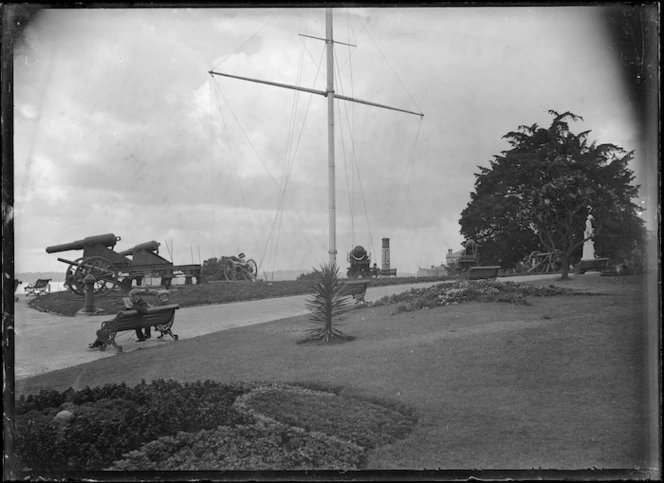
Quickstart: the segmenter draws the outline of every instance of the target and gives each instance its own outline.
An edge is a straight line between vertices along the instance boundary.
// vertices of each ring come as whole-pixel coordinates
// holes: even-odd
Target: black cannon
[[[359,245],[354,247],[352,251],[348,255],[347,259],[349,263],[349,267],[347,271],[347,278],[356,278],[360,277],[365,278],[370,278],[374,274],[370,266],[371,263],[370,256],[366,250],[361,246]]]
[[[244,280],[255,281],[258,274],[258,268],[256,262],[252,259],[245,259],[244,253],[242,253],[237,256],[222,256],[220,260],[221,260],[224,278],[229,281],[238,280]]]
[[[68,264],[65,276],[65,286],[73,292],[79,295],[85,295],[85,279],[87,275],[91,275],[96,279],[93,288],[95,294],[105,294],[114,288],[118,282],[118,269],[127,268],[132,262],[112,249],[121,238],[111,233],[89,237],[69,243],[46,247],[46,253],[56,253],[77,250],[83,250],[83,256],[73,261],[62,258],[57,259],[62,262]]]
[[[172,262],[164,258],[159,255],[159,249],[160,243],[155,240],[139,244],[129,249],[119,252],[120,255],[132,257],[132,264],[128,271],[128,276],[125,282],[131,284],[132,280],[136,280],[136,284],[141,286],[144,275],[148,274],[161,277],[161,284],[170,289],[171,282],[176,274],[184,274],[186,285],[192,284],[192,279],[196,277],[196,283],[200,283],[201,271],[201,265],[182,265],[174,266]]]
[[[162,285],[169,289],[172,279],[177,275],[184,274],[186,283],[190,284],[194,276],[199,283],[201,271],[201,265],[189,265],[175,266],[169,261],[158,255],[159,242],[154,241],[146,242],[120,252],[116,252],[112,249],[121,238],[110,233],[90,237],[70,243],[46,247],[46,253],[56,253],[75,250],[83,250],[83,256],[73,260],[58,258],[61,262],[69,264],[65,275],[65,286],[74,293],[80,295],[85,295],[85,277],[91,274],[95,280],[93,287],[94,294],[103,295],[117,287],[127,290],[131,289],[134,279],[139,286],[146,275],[160,276]]]
[[[134,247],[119,252],[117,253],[123,256],[127,256],[130,255],[134,257],[134,261],[136,261],[136,257],[144,257],[148,260],[151,259],[150,255],[156,254],[158,257],[158,254],[160,243],[155,240],[136,245]],[[163,260],[160,256],[158,258]]]

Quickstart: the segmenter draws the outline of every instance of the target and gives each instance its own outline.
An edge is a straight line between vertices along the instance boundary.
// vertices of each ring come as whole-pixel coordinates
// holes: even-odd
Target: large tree
[[[562,278],[567,278],[570,258],[579,253],[585,239],[594,239],[598,248],[611,248],[613,256],[620,253],[643,238],[643,222],[638,215],[639,208],[632,200],[637,196],[638,186],[632,185],[634,176],[628,165],[634,153],[613,144],[599,144],[588,141],[590,130],[576,134],[571,131],[568,121],[582,121],[581,117],[569,112],[548,111],[554,118],[548,129],[537,125],[523,126],[503,136],[512,148],[495,156],[488,167],[479,167],[471,200],[462,213],[460,221],[462,234],[477,241],[482,248],[482,257],[485,262],[498,263],[504,267],[512,266],[531,251],[543,249],[557,254],[561,262]],[[585,221],[590,213],[593,218],[593,233],[589,236],[584,235]],[[612,243],[602,235],[613,235]]]

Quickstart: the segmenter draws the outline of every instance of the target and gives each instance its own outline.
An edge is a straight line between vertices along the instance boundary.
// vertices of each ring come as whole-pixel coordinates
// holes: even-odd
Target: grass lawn
[[[215,281],[206,283],[189,285],[173,285],[169,295],[169,303],[178,304],[182,307],[187,307],[262,299],[306,294],[311,292],[311,280],[300,280],[296,281],[253,282],[245,281]],[[30,300],[30,305],[34,308],[40,310],[73,317],[85,303],[84,297],[72,293],[68,291],[62,291],[45,294]],[[110,313],[116,313],[124,307],[123,298],[128,296],[128,292],[118,289],[103,296],[97,296],[94,301],[97,308],[101,308]],[[454,277],[435,277],[427,278],[405,277],[370,278],[371,287],[449,280]],[[148,303],[157,304],[157,295],[145,295],[145,299]],[[160,291],[159,286],[151,288]]]
[[[172,379],[182,382],[210,379],[221,382],[253,381],[311,383],[341,389],[341,394],[391,402],[413,409],[419,421],[407,438],[370,451],[368,469],[538,469],[641,468],[649,466],[647,340],[646,298],[641,277],[615,277],[578,276],[568,281],[557,281],[552,284],[595,293],[581,296],[529,297],[530,306],[501,303],[472,303],[398,313],[394,305],[362,308],[351,312],[336,326],[356,338],[352,342],[322,346],[296,344],[310,326],[305,316],[224,331],[147,350],[140,350],[16,382],[17,394],[33,394],[42,389],[62,390],[122,382],[132,385],[157,379]]]

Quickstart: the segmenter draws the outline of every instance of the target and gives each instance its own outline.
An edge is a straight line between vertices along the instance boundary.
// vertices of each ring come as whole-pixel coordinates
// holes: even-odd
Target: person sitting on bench
[[[156,294],[158,297],[159,305],[166,305],[169,301],[167,291],[160,291],[156,292],[148,289],[134,289],[129,292],[129,300],[131,305],[126,305],[125,310],[135,310],[141,314],[145,314],[150,305],[145,302],[141,296],[141,294]],[[138,341],[141,342],[151,338],[151,331],[150,327],[145,327],[145,333],[139,328],[135,329]],[[98,338],[88,347],[93,348],[99,347],[103,344]]]
[[[141,314],[146,314],[148,310],[151,306],[141,297],[141,294],[150,294],[158,296],[159,305],[163,305],[168,304],[168,292],[164,291],[155,292],[155,291],[147,289],[134,289],[129,292],[129,297],[132,304],[131,309],[135,310]],[[144,327],[144,334],[139,327],[136,329],[136,333],[138,342],[141,342],[151,338],[151,327]]]
[[[140,295],[145,292],[138,289],[134,289],[129,292],[129,297],[132,304],[131,309],[135,310],[144,316],[147,313],[150,306]],[[151,338],[151,327],[145,327],[144,330],[140,328],[136,328],[135,330],[138,342],[142,342],[146,340]]]

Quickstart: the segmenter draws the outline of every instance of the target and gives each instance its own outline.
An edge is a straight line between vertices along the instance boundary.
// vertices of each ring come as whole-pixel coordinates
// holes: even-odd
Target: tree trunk
[[[561,254],[561,280],[566,280],[570,277],[568,275],[569,273],[569,254],[565,252]]]

